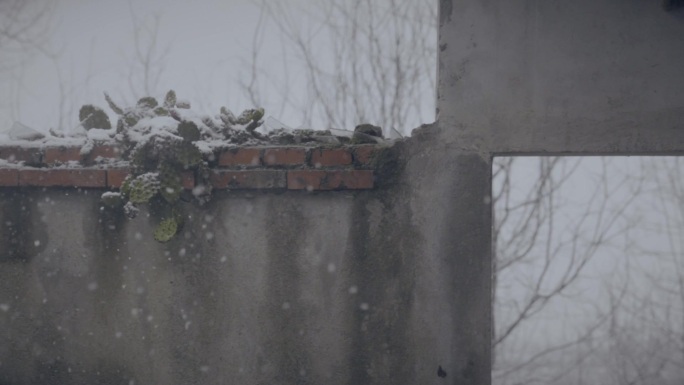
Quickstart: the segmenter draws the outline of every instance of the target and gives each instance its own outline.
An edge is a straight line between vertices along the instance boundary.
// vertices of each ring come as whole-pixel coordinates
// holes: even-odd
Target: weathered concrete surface
[[[577,154],[662,154],[684,152],[684,8],[671,12],[664,11],[659,1],[626,0],[586,0],[564,1],[510,0],[441,0],[439,80],[439,121],[444,128],[441,142],[451,142],[467,151],[474,149],[483,153],[518,154],[572,153]]]
[[[487,222],[468,213],[467,206],[488,190],[488,184],[472,180],[474,173],[489,173],[489,166],[476,157],[447,157],[443,165],[419,142],[408,147],[401,143],[381,164],[377,190],[362,192],[217,194],[207,206],[188,209],[192,215],[179,238],[163,245],[153,241],[154,215],[128,220],[119,213],[101,209],[98,191],[78,191],[74,189],[3,189],[0,196],[0,384],[319,384],[392,384],[475,383],[486,348],[471,343],[488,341],[486,320],[479,317],[489,311],[487,259],[478,258],[487,251],[470,249],[469,237],[489,237],[470,224]],[[406,166],[394,156],[411,152],[412,161]],[[449,373],[446,380],[436,376],[440,365]],[[440,169],[439,174],[424,174],[426,168]],[[474,182],[477,190],[462,190]],[[456,215],[464,221],[449,220]]]
[[[378,190],[355,193],[224,194],[196,212],[183,231],[189,236],[162,246],[151,240],[154,218],[129,221],[100,209],[97,195],[64,190],[3,191],[0,207],[0,384],[154,383],[173,384],[442,384],[486,384],[490,382],[491,277],[490,160],[497,153],[571,153],[575,154],[672,153],[684,152],[684,76],[684,15],[664,12],[656,1],[588,0],[549,2],[526,0],[441,0],[439,124],[416,131],[413,138],[399,145],[378,171]],[[446,378],[437,377],[438,365],[446,369]]]

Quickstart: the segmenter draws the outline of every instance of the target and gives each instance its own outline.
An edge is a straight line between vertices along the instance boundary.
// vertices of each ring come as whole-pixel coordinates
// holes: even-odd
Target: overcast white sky
[[[57,54],[54,59],[41,54],[34,54],[19,71],[0,73],[0,85],[3,91],[0,96],[0,127],[6,130],[15,119],[42,131],[59,124],[60,81],[64,89],[69,116],[65,128],[76,123],[76,116],[81,104],[89,103],[105,106],[102,91],[108,91],[115,99],[133,102],[128,81],[135,52],[133,14],[150,25],[155,14],[160,18],[158,52],[168,47],[157,91],[160,95],[172,86],[180,97],[213,110],[224,104],[237,112],[252,106],[237,93],[241,59],[249,58],[253,35],[259,19],[259,8],[248,0],[204,0],[191,2],[175,0],[116,1],[96,0],[61,0],[55,4],[53,16],[54,27],[52,36],[47,44],[48,50]],[[266,50],[278,45],[273,34],[265,37]]]

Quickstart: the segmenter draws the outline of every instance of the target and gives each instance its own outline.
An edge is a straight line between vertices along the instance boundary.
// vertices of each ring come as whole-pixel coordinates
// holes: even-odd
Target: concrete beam
[[[439,71],[439,120],[443,130],[443,141],[456,143],[459,147],[485,153],[526,154],[669,154],[684,152],[684,49],[684,13],[664,11],[658,2],[607,0],[581,0],[569,2],[544,2],[528,0],[446,1],[442,2]]]

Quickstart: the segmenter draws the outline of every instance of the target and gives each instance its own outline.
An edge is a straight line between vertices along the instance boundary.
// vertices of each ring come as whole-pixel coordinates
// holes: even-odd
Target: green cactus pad
[[[87,130],[94,128],[105,129],[111,129],[111,124],[107,115],[102,109],[93,105],[88,104],[83,106],[82,106],[79,112],[79,119],[82,126]]]
[[[173,204],[179,200],[182,190],[182,185],[181,181],[180,170],[167,162],[164,162],[160,168],[159,181],[160,179],[160,193],[166,201]]]
[[[178,229],[178,223],[175,218],[170,218],[161,221],[157,227],[154,232],[154,238],[159,242],[166,242],[173,238],[176,233]]]
[[[260,108],[253,110],[252,117],[252,121],[258,121],[264,117],[265,111],[263,108]]]
[[[202,160],[202,155],[200,151],[193,143],[189,142],[182,142],[176,149],[176,161],[182,165],[185,169],[198,165]]]
[[[196,124],[188,121],[184,121],[179,124],[177,129],[178,133],[184,140],[189,142],[196,141],[200,139],[200,131]]]
[[[169,90],[165,96],[164,105],[165,108],[168,109],[174,108],[176,105],[177,97],[176,99],[176,94],[174,90]]]
[[[131,113],[128,113],[124,115],[124,120],[125,124],[129,127],[133,127],[134,126],[138,123],[139,119],[135,114]]]
[[[131,181],[135,178],[130,174],[126,176],[126,177],[122,183],[121,188],[120,186],[120,191],[123,195],[128,196],[130,192],[130,185]]]
[[[155,115],[160,116],[169,116],[170,114],[168,110],[166,108],[162,107],[158,107],[154,109],[154,111]]]
[[[146,154],[144,148],[135,149],[131,156],[130,163],[131,167],[134,172],[139,172],[144,169],[146,162]]]
[[[123,133],[126,129],[126,127],[124,122],[120,117],[117,121],[117,125],[116,132],[119,133]]]
[[[139,99],[136,106],[139,108],[149,109],[153,109],[158,106],[158,103],[156,99],[152,97],[149,96]]]
[[[252,118],[254,111],[253,109],[247,109],[249,110],[245,110],[236,118],[236,123],[243,125],[248,124],[251,120],[252,122]]]

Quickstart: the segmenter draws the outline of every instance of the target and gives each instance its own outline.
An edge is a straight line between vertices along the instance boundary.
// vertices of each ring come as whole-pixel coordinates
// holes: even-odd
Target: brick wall
[[[240,147],[221,150],[207,157],[212,170],[210,179],[215,189],[260,189],[317,190],[371,189],[374,185],[373,158],[381,149],[370,144],[357,146],[329,147],[320,148],[299,146],[277,147]],[[118,188],[128,173],[125,163],[121,162],[119,149],[111,145],[97,145],[88,155],[81,155],[81,146],[68,146],[32,148],[5,146],[0,148],[0,187],[32,186],[37,187]],[[195,186],[195,176],[189,171],[183,181],[184,187],[190,189]]]

